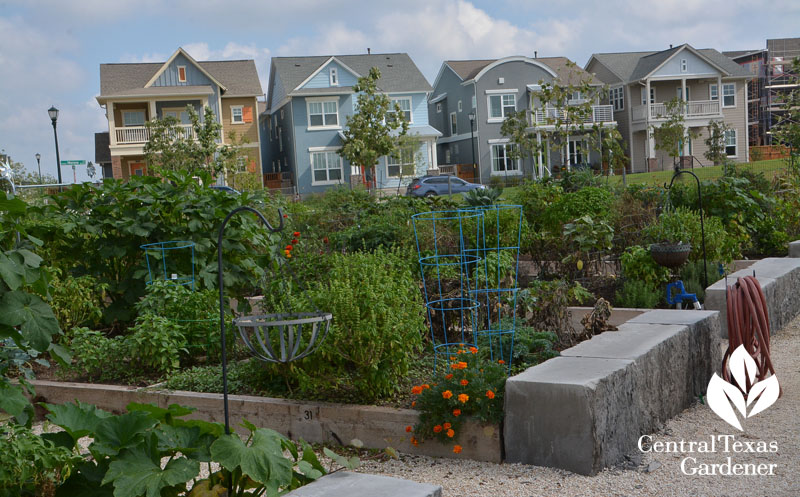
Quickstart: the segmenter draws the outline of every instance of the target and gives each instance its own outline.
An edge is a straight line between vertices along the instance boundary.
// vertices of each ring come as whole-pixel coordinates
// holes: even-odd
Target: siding
[[[694,54],[689,51],[684,49],[679,53],[674,55],[656,72],[651,76],[656,77],[673,76],[678,78],[683,77],[701,74],[717,74],[718,70]],[[681,72],[681,59],[687,59],[687,72]]]
[[[327,88],[331,87],[330,82],[330,74],[329,72],[331,68],[336,68],[339,81],[338,87],[349,87],[355,85],[357,82],[357,77],[334,61],[332,61],[324,66],[323,69],[304,85],[300,88],[306,89],[323,88]]]
[[[230,144],[230,140],[227,135],[232,132],[236,135],[237,139],[244,139],[248,143],[258,144],[258,137],[257,108],[255,99],[252,97],[243,97],[239,98],[222,98],[222,127],[223,141]],[[244,107],[250,107],[253,115],[253,122],[241,124],[231,124],[231,107],[241,105]]]
[[[199,68],[180,53],[176,57],[164,71],[155,81],[152,86],[197,86],[210,85],[214,93],[209,98],[208,104],[212,109],[217,117],[219,123],[219,110],[218,106],[219,88],[216,84],[198,69]],[[186,66],[186,82],[180,82],[178,76],[178,66]]]

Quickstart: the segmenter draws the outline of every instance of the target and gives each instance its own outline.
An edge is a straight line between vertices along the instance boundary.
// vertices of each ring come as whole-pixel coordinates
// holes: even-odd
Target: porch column
[[[156,102],[152,100],[148,102],[149,110],[149,120],[153,120],[157,118],[156,103]]]
[[[542,157],[541,140],[541,136],[540,132],[537,131],[537,140],[538,148],[537,146],[538,154],[538,171],[539,179],[543,179],[543,168]]]
[[[717,80],[717,88],[718,98],[719,108],[720,114],[722,114],[723,96],[723,92],[721,75],[718,75]]]
[[[569,133],[567,133],[566,138],[565,152],[566,160],[567,171],[571,171],[571,158],[569,153],[569,149],[570,139]]]
[[[109,138],[111,146],[116,146],[117,144],[115,125],[114,106],[113,102],[109,101],[106,105],[106,111],[109,127]],[[121,174],[121,164],[120,166],[120,176]]]
[[[650,99],[650,93],[651,95],[650,88],[651,90],[650,84],[650,80],[648,77],[645,81],[645,103],[647,112],[646,116],[648,124],[652,117],[652,111]]]
[[[688,118],[688,100],[686,85],[686,79],[685,77],[681,79],[681,98],[684,103],[682,104],[683,108],[683,113],[686,118]],[[683,156],[688,156],[688,130],[685,130],[683,138],[681,142],[682,147],[681,154]]]

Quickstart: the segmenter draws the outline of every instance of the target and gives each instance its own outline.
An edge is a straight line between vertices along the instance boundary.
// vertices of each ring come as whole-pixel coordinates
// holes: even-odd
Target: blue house
[[[348,119],[355,111],[357,97],[352,90],[359,77],[366,75],[372,67],[377,67],[382,74],[377,87],[399,105],[409,122],[408,134],[416,139],[396,157],[382,157],[375,169],[374,183],[377,189],[396,189],[414,177],[423,175],[437,163],[435,140],[441,133],[428,124],[427,98],[432,88],[409,56],[404,53],[295,57],[277,57],[272,59],[266,109],[260,116],[264,173],[280,173],[285,180],[283,187],[291,180],[292,191],[301,195],[322,192],[334,185],[348,184],[351,176],[361,174],[358,167],[354,167],[338,155]]]

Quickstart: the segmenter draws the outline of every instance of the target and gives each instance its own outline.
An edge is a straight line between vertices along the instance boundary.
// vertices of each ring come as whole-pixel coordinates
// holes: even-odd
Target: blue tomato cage
[[[156,281],[169,281],[175,284],[189,287],[194,291],[195,273],[194,266],[195,262],[194,241],[167,241],[141,245],[140,247],[145,253],[148,271],[148,285]]]

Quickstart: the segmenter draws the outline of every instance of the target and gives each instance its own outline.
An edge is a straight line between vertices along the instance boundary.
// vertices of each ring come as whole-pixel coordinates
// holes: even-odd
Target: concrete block
[[[800,293],[796,290],[800,285],[800,258],[767,258],[756,262],[748,268],[728,275],[728,285],[733,285],[739,277],[755,275],[764,292],[767,303],[771,334],[775,333],[786,325],[800,313]],[[725,279],[724,278],[707,287],[705,304],[706,309],[720,310],[721,326],[721,336],[727,339],[727,306],[725,290]]]
[[[287,494],[287,497],[373,497],[377,496],[386,497],[441,497],[441,486],[419,483],[401,479],[383,476],[348,472],[337,472],[325,476],[314,482],[304,486]]]
[[[789,243],[788,252],[788,257],[793,258],[800,258],[800,240],[798,240]]]

